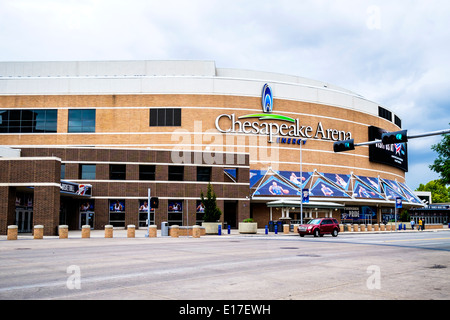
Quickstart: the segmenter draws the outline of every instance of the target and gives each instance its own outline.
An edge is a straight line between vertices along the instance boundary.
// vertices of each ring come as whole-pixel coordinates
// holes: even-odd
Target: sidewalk
[[[249,236],[266,236],[270,237],[277,236],[298,236],[298,234],[291,231],[290,233],[277,232],[277,234],[270,232],[266,235],[264,228],[258,229],[256,234],[240,234],[238,229],[231,229],[229,235],[227,230],[222,231],[221,235],[203,235],[202,238],[207,237],[212,237]],[[450,232],[448,227],[445,226],[441,229],[430,229],[422,231],[407,229],[408,230],[374,231],[348,231],[340,232],[340,235],[350,234],[353,235],[378,234],[383,233],[409,233],[432,232]],[[127,238],[127,229],[113,229],[113,238]],[[90,230],[90,238],[105,238],[105,230]],[[71,230],[68,234],[68,239],[81,239],[81,230]],[[135,230],[135,238],[146,238],[147,230],[146,228],[143,228]],[[20,233],[18,236],[18,240],[25,239],[33,239],[33,233]],[[172,238],[168,236],[161,237],[161,230],[157,230],[157,238]],[[44,239],[59,239],[59,236],[44,236]],[[1,235],[0,240],[6,240],[7,236],[5,235]],[[179,238],[192,238],[192,236],[179,236]]]

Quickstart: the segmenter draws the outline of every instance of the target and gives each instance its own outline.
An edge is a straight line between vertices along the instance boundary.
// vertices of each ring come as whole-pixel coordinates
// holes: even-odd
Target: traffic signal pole
[[[447,130],[442,130],[430,132],[419,134],[413,135],[409,135],[407,136],[407,140],[424,137],[431,136],[446,134],[450,133],[450,129],[445,129]],[[354,143],[355,148],[357,146],[359,146],[370,145],[379,143],[383,143],[382,140],[376,140],[372,141],[359,143]]]

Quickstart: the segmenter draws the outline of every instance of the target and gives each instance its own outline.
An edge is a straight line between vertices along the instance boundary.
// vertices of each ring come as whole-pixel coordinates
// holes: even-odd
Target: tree
[[[430,169],[439,174],[440,174],[441,180],[444,185],[450,185],[450,134],[445,134],[440,142],[431,146],[432,150],[438,153],[438,158],[434,160],[434,164],[429,166]]]
[[[424,185],[420,183],[419,188],[416,189],[416,191],[430,191],[432,196],[432,202],[435,203],[443,203],[450,202],[450,187],[447,188],[442,182],[442,180],[433,180]]]
[[[215,222],[219,220],[222,213],[220,209],[217,206],[216,200],[216,196],[214,192],[210,183],[208,183],[206,198],[206,200],[204,196],[203,191],[201,191],[201,200],[204,206],[204,213],[203,220],[206,222]]]

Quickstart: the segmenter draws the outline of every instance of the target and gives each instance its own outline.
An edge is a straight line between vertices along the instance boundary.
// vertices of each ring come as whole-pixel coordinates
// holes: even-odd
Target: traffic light
[[[385,145],[399,143],[407,142],[408,141],[407,134],[407,130],[402,130],[400,131],[383,133],[381,137],[382,143]]]
[[[354,139],[351,139],[347,140],[343,140],[335,142],[333,146],[334,152],[340,152],[354,150],[355,148],[354,143]]]
[[[150,207],[153,209],[157,209],[159,204],[159,198],[157,197],[151,197],[150,202]]]

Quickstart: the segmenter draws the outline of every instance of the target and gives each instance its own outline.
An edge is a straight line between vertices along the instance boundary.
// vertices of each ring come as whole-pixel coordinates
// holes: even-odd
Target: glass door
[[[33,212],[33,210],[31,209],[20,208],[16,208],[16,219],[15,223],[18,227],[18,232],[21,233],[28,233],[32,232]]]

